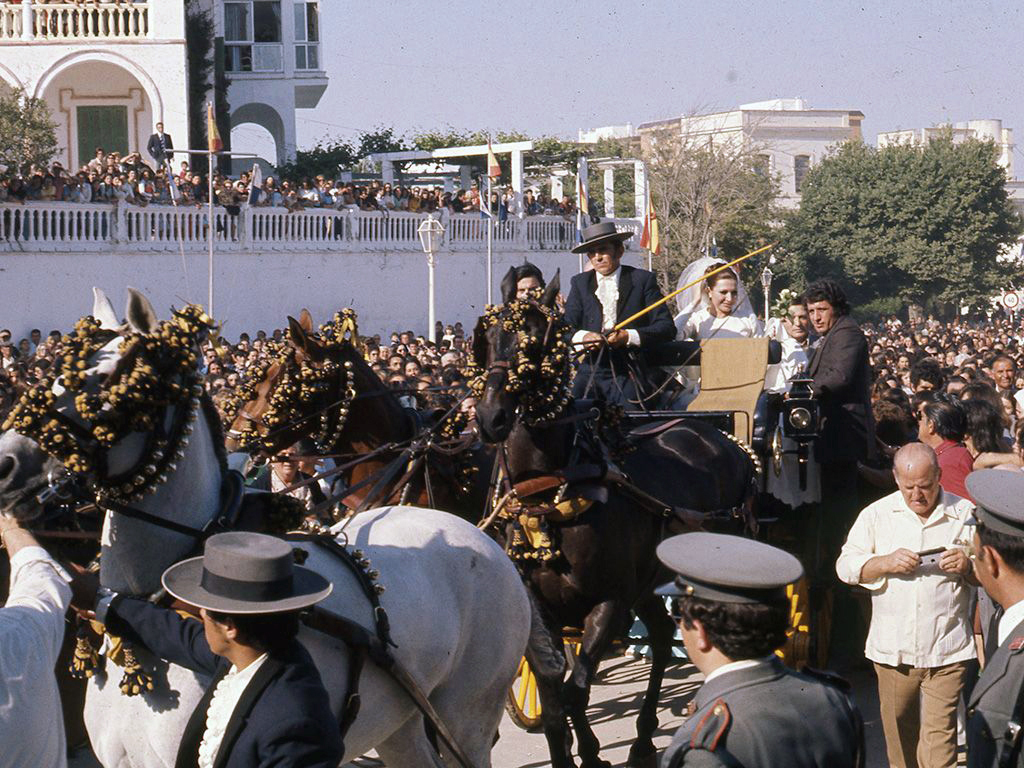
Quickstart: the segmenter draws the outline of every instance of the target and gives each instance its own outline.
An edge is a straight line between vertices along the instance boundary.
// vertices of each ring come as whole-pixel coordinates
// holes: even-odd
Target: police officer
[[[1007,768],[1024,766],[1021,747],[1021,724],[1024,719],[1024,576],[1024,480],[1024,474],[995,469],[985,469],[970,473],[965,484],[976,504],[974,541],[974,573],[989,596],[1005,610],[997,626],[998,649],[989,658],[968,700],[967,714],[968,768]]]
[[[784,643],[789,622],[789,604],[785,588],[802,577],[804,569],[795,557],[767,544],[735,536],[700,532],[671,537],[658,546],[658,559],[677,574],[675,581],[660,588],[657,593],[673,597],[673,608],[689,658],[706,678],[694,701],[695,711],[680,728],[662,759],[661,768],[746,766],[752,768],[861,768],[863,764],[863,723],[857,708],[848,697],[844,681],[818,672],[798,673],[784,666],[774,651]]]

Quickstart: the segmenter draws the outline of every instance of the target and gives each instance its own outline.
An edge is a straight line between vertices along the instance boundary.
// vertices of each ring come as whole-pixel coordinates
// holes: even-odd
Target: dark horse
[[[277,453],[303,438],[314,438],[323,454],[337,457],[338,464],[360,457],[368,457],[345,474],[346,487],[357,489],[342,500],[348,507],[357,508],[373,490],[373,506],[401,503],[440,509],[473,521],[479,520],[485,501],[494,451],[480,445],[476,438],[439,435],[439,429],[430,432],[418,413],[403,407],[394,391],[378,378],[351,338],[327,338],[314,332],[311,315],[304,309],[298,321],[290,317],[287,349],[255,380],[243,383],[249,397],[235,406],[226,426],[228,450],[247,450],[266,457]],[[267,423],[273,405],[290,397],[294,399],[284,423]],[[293,388],[303,379],[303,366],[313,377],[305,381],[306,397]]]
[[[720,431],[696,420],[648,430],[645,437],[626,437],[634,450],[611,463],[616,482],[603,481],[606,496],[572,519],[547,518],[554,555],[547,560],[530,555],[518,561],[533,604],[532,630],[526,657],[536,675],[542,707],[542,721],[554,768],[572,767],[570,718],[574,727],[583,768],[602,768],[610,764],[599,757],[600,745],[586,719],[589,690],[599,662],[613,640],[627,630],[633,609],[649,630],[653,661],[648,685],[637,723],[637,738],[629,753],[629,766],[656,766],[656,755],[652,737],[657,725],[657,702],[675,628],[654,588],[669,577],[660,571],[654,550],[663,537],[686,528],[673,513],[685,509],[690,522],[704,512],[743,516],[753,485],[754,467],[742,448]],[[580,477],[570,469],[584,461],[601,464],[601,458],[580,456],[581,435],[587,428],[566,401],[569,330],[554,307],[560,281],[558,275],[541,295],[523,302],[506,295],[504,307],[481,318],[474,335],[474,359],[485,375],[483,394],[477,405],[478,426],[485,440],[498,444],[510,487],[518,490],[552,488],[546,478]],[[566,679],[567,663],[563,649],[563,627],[582,628],[580,656]],[[511,540],[524,520],[506,517],[505,538]],[[561,489],[574,496],[571,481]],[[532,495],[533,503],[543,509],[543,501]]]

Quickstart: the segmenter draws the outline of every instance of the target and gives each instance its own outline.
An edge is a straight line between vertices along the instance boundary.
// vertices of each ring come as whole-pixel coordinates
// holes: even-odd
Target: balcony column
[[[21,7],[22,17],[22,31],[21,38],[24,40],[31,40],[34,36],[34,17],[32,0],[23,0]]]
[[[634,161],[634,171],[635,189],[634,193],[635,215],[636,219],[643,219],[646,214],[646,169],[643,161]]]
[[[394,162],[387,160],[381,160],[381,174],[383,183],[389,184],[393,187],[395,183],[395,177]]]
[[[611,219],[615,217],[614,173],[614,168],[606,168],[603,173],[604,200],[605,216]]]

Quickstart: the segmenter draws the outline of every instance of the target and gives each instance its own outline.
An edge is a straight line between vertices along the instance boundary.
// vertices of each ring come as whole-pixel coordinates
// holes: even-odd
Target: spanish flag
[[[654,255],[659,255],[660,249],[659,224],[656,216],[656,212],[651,199],[650,191],[648,188],[646,198],[646,214],[644,220],[644,225],[640,244],[641,248],[647,249]]]
[[[488,168],[487,175],[492,178],[498,178],[501,174],[501,169],[495,154],[493,152],[490,139],[488,139],[488,147],[487,162]]]
[[[208,121],[207,131],[208,135],[208,146],[211,153],[223,151],[224,146],[217,127],[216,120],[212,103],[208,103],[208,111],[207,115]]]

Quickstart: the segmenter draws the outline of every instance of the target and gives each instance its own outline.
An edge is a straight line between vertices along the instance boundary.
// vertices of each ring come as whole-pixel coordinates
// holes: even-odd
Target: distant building
[[[637,136],[637,132],[631,122],[623,125],[618,125],[606,126],[588,130],[580,129],[578,132],[578,143],[596,143],[601,140],[610,139],[629,139]]]
[[[675,132],[698,141],[705,137],[713,143],[742,142],[759,150],[764,171],[778,178],[780,187],[777,202],[784,207],[795,209],[799,204],[802,181],[810,167],[821,161],[830,148],[849,140],[861,140],[861,125],[864,115],[859,110],[810,108],[802,98],[772,100],[741,105],[737,109],[704,115],[684,116],[644,123],[636,126],[643,147],[647,147],[652,140],[668,132]]]
[[[97,147],[125,154],[138,151],[151,163],[145,147],[156,123],[161,121],[179,149],[187,148],[189,135],[187,50],[184,0],[119,0],[115,2],[53,2],[0,0],[0,88],[19,88],[46,101],[57,124],[58,161],[68,168],[77,168],[93,157]],[[275,139],[277,163],[295,154],[295,109],[315,107],[327,86],[321,49],[320,6],[316,0],[200,0],[200,6],[212,12],[216,31],[215,50],[228,77],[232,127],[251,122],[263,126]]]

